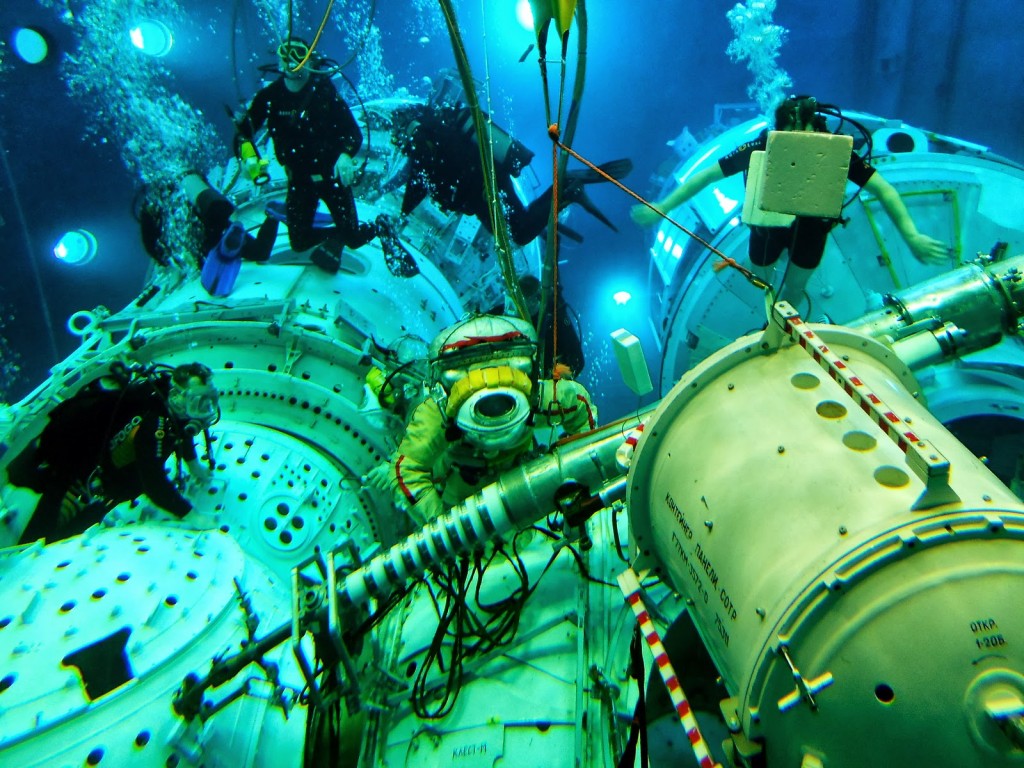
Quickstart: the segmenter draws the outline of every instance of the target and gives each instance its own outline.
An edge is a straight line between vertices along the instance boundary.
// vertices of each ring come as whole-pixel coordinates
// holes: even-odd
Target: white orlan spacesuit
[[[396,501],[421,526],[538,450],[563,436],[596,428],[597,412],[585,387],[567,378],[542,380],[537,387],[531,377],[535,366],[536,336],[533,327],[522,319],[507,316],[481,315],[464,320],[443,331],[430,345],[432,392],[415,410],[390,470]]]

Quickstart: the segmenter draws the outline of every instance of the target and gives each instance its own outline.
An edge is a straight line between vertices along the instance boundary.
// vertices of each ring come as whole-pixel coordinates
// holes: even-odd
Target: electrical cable
[[[617,556],[627,565],[631,565],[630,560],[623,551],[622,545],[618,528],[618,516],[619,508],[616,504],[612,504],[612,517],[611,524]]]
[[[325,27],[335,0],[329,0],[321,21],[313,40],[307,50],[306,54],[300,62],[293,68],[288,67],[290,72],[298,72],[304,68],[313,54]],[[289,6],[288,10],[289,14],[288,36],[289,42],[292,38],[292,1],[289,0]]]
[[[411,704],[416,715],[422,719],[436,719],[445,716],[453,708],[463,681],[463,665],[468,660],[491,652],[512,642],[517,634],[523,609],[558,556],[558,551],[553,552],[534,583],[530,583],[529,572],[519,552],[519,537],[529,529],[524,529],[513,537],[511,555],[499,541],[484,561],[483,551],[474,553],[472,563],[466,554],[456,563],[448,564],[444,570],[435,572],[433,581],[424,582],[438,618],[438,626],[418,668],[411,694]],[[504,597],[494,602],[481,600],[482,581],[487,571],[498,557],[503,557],[518,579],[518,584]],[[429,678],[435,667],[444,675],[440,685]],[[577,562],[582,563],[580,554],[570,547]],[[434,590],[435,586],[443,597],[443,606]],[[471,589],[475,608],[467,601]],[[555,535],[545,529],[539,529],[549,535]]]
[[[619,589],[619,586],[592,576],[584,561],[581,554],[572,544],[566,543],[564,548],[568,550],[573,556],[580,570],[584,580],[604,586]],[[557,541],[560,537],[552,532],[536,526],[532,526],[532,528]]]
[[[375,19],[377,4],[377,0],[371,0],[371,4],[370,11],[368,15],[366,28],[357,46],[353,51],[350,56],[340,67],[343,69],[353,62],[365,46],[367,41]]]

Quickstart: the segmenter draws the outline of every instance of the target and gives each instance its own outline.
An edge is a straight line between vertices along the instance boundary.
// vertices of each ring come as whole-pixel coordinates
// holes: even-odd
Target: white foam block
[[[766,158],[760,204],[763,210],[806,216],[835,218],[840,215],[844,198],[853,139],[849,136],[826,133],[771,131],[768,136]]]
[[[762,151],[754,151],[751,156],[747,177],[743,208],[741,218],[743,223],[752,226],[787,227],[796,219],[793,215],[764,210],[761,206],[761,199],[764,183],[765,159],[766,153]]]

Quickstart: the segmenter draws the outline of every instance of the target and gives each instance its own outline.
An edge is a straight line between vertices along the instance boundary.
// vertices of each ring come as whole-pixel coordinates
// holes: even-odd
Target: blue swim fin
[[[231,224],[216,246],[208,253],[201,272],[201,284],[213,296],[223,297],[230,294],[239,273],[241,261],[241,252],[246,240],[246,229],[240,222],[236,221]]]

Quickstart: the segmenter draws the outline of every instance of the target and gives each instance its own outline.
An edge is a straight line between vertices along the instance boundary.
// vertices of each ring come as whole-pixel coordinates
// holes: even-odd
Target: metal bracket
[[[817,703],[813,696],[825,688],[830,686],[834,681],[832,674],[828,671],[811,680],[806,680],[791,657],[787,646],[781,643],[777,651],[784,659],[789,667],[796,684],[795,690],[778,700],[778,707],[781,712],[785,712],[793,708],[802,700],[807,702],[812,710],[817,710]]]
[[[302,646],[302,640],[307,631],[313,631],[314,641],[327,642],[331,654],[344,667],[346,684],[338,691],[346,700],[350,712],[359,709],[359,685],[357,671],[344,643],[339,607],[339,597],[335,561],[335,550],[318,553],[292,569],[292,650],[309,689],[310,699],[314,706],[322,706],[327,702],[316,680],[318,673],[310,662]],[[322,580],[318,582],[313,576],[303,573],[303,569],[312,564],[316,565]]]
[[[773,307],[772,321],[763,338],[768,341],[769,331],[778,326],[795,343],[806,351],[812,358],[843,390],[860,410],[864,411],[906,456],[907,465],[925,485],[925,490],[911,508],[917,511],[960,501],[959,497],[950,485],[950,463],[931,443],[919,437],[906,422],[894,413],[841,358],[834,353],[814,331],[810,330],[787,302],[777,302]]]

